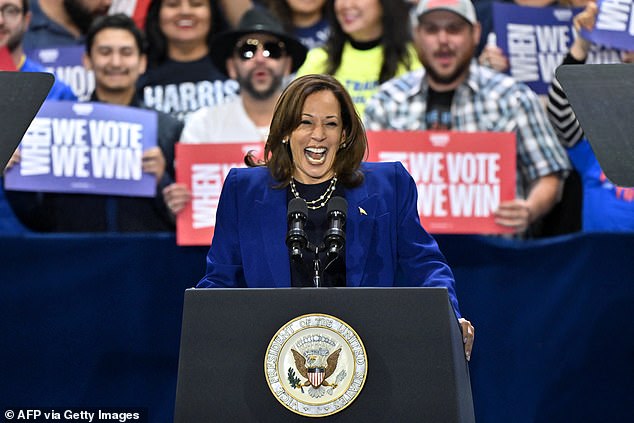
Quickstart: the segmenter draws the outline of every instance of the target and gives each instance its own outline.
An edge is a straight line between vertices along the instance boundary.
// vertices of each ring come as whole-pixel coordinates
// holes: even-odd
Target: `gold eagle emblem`
[[[315,389],[321,386],[330,386],[334,388],[338,387],[336,383],[331,385],[327,380],[335,371],[338,363],[339,356],[341,352],[341,347],[327,357],[325,367],[320,362],[319,357],[313,356],[312,355],[307,358],[292,348],[291,350],[293,354],[296,368],[300,375],[307,379],[301,386],[308,386],[312,385]],[[311,377],[310,373],[319,373],[321,377]]]

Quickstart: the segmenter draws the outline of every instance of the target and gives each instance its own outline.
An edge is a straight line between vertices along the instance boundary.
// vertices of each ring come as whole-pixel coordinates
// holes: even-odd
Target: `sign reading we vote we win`
[[[495,224],[493,214],[502,201],[509,201],[515,198],[516,168],[516,139],[513,133],[496,132],[410,131],[371,131],[367,133],[369,146],[369,161],[400,161],[415,180],[418,191],[418,209],[422,224],[429,233],[442,234],[489,234],[512,233],[511,229]]]
[[[516,154],[515,134],[511,133],[482,132],[478,133],[450,132],[402,132],[380,131],[368,132],[369,150],[368,161],[401,161],[412,176],[418,189],[418,210],[424,227],[431,233],[480,234],[508,233],[513,231],[495,224],[493,214],[502,201],[515,198]],[[223,183],[231,167],[244,167],[243,158],[247,152],[254,151],[255,157],[262,157],[263,144],[247,142],[219,144],[176,144],[176,180],[190,188],[192,200],[177,217],[177,245],[210,245],[214,231],[216,214]]]
[[[156,190],[156,180],[154,175],[142,172],[142,155],[144,150],[157,145],[157,112],[135,108],[98,103],[45,102],[24,136],[20,145],[20,162],[5,173],[5,189],[10,190],[116,195],[154,197]]]
[[[561,63],[578,35],[573,27],[573,19],[583,8],[569,8],[557,6],[545,7],[537,7],[521,6],[511,3],[493,2],[493,20],[496,44],[500,47],[507,58],[509,66],[508,73],[516,80],[525,83],[538,94],[547,94],[549,86],[555,76],[555,71]],[[594,42],[590,46],[586,63],[591,64],[621,63],[621,53],[619,49],[629,50],[634,48],[634,26],[632,4],[633,0],[598,0],[599,11],[594,29],[590,32],[582,30],[583,36]]]

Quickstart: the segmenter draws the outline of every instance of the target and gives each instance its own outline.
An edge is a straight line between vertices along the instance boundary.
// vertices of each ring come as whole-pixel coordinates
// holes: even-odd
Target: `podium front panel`
[[[278,288],[274,289],[191,289],[186,291],[181,339],[175,417],[175,422],[252,421],[267,422],[312,420],[290,411],[280,404],[267,385],[264,368],[266,350],[277,331],[290,321],[300,316],[313,313],[327,314],[342,320],[354,329],[364,344],[367,355],[367,376],[363,387],[356,400],[339,413],[319,419],[347,422],[371,421],[474,422],[473,405],[467,363],[464,356],[460,329],[445,288]]]

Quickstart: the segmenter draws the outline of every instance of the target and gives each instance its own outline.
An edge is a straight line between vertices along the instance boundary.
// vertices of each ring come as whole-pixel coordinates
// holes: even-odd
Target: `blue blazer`
[[[446,287],[455,311],[459,315],[452,273],[435,241],[421,226],[417,209],[417,190],[414,182],[401,163],[363,163],[362,168],[365,178],[361,186],[351,189],[344,189],[344,195],[348,203],[345,254],[347,287],[425,286],[430,287]],[[217,211],[214,237],[207,258],[206,276],[199,282],[198,287],[291,287],[289,252],[285,243],[287,231],[287,189],[272,189],[276,182],[266,167],[241,169],[232,169],[225,180]]]

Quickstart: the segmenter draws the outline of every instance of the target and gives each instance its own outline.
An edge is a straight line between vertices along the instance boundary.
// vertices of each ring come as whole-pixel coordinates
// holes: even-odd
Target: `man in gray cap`
[[[482,131],[515,132],[517,141],[517,165],[516,200],[501,202],[495,214],[496,223],[511,228],[518,234],[524,234],[528,227],[548,212],[559,199],[563,177],[570,167],[566,154],[559,144],[536,94],[525,85],[508,76],[478,65],[473,59],[480,37],[480,28],[473,5],[470,0],[421,0],[412,11],[413,36],[417,51],[424,68],[386,82],[369,102],[365,111],[365,127],[370,130],[424,130],[433,129],[471,132]]]
[[[281,24],[272,17],[265,9],[253,8],[245,13],[236,29],[219,34],[213,41],[210,47],[210,55],[215,65],[231,78],[238,81],[240,88],[240,95],[231,101],[214,106],[201,108],[192,114],[186,122],[181,138],[181,143],[248,142],[265,142],[267,137],[276,102],[283,89],[286,78],[298,69],[305,59],[307,50],[298,39],[286,33]],[[163,191],[164,197],[170,210],[174,213],[180,212],[190,200],[190,193],[183,184],[172,184]]]

